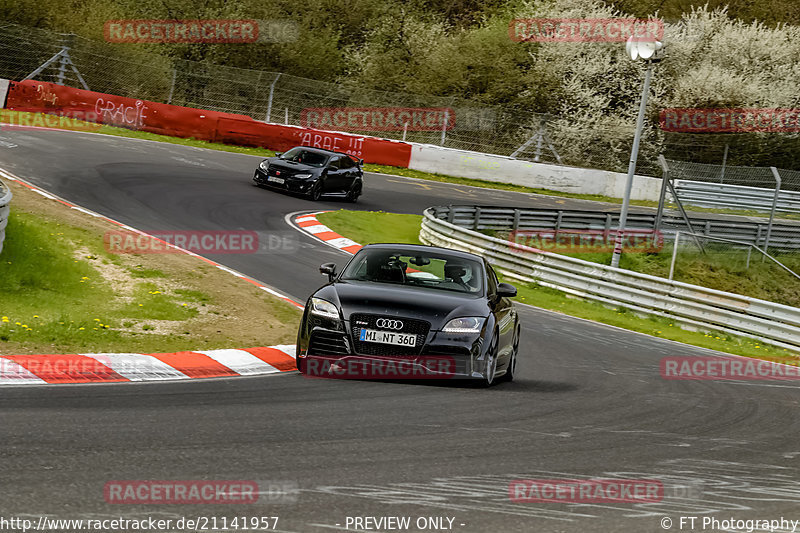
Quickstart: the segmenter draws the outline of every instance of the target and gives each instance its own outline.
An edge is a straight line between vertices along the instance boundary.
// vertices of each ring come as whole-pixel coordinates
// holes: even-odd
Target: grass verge
[[[607,307],[599,303],[586,300],[552,289],[533,284],[522,283],[507,278],[503,280],[514,284],[518,289],[517,301],[567,315],[591,320],[629,330],[705,348],[742,356],[766,359],[795,359],[798,355],[787,350],[762,344],[753,339],[714,332],[690,331],[682,328],[671,320],[660,317],[640,315],[624,308]],[[420,243],[418,237],[421,215],[398,215],[389,213],[340,210],[317,215],[318,220],[340,234],[363,244],[378,242],[395,242]],[[377,232],[372,228],[381,228]]]
[[[14,195],[5,244],[0,259],[0,351],[5,354],[122,352],[144,353],[276,345],[294,342],[300,313],[295,307],[194,257],[179,253],[138,255],[109,253],[104,246],[104,234],[120,228],[43,197],[14,182],[9,182]]]

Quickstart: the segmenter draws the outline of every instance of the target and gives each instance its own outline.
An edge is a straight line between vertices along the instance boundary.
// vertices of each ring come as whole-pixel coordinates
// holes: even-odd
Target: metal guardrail
[[[9,188],[0,180],[0,253],[2,253],[4,238],[5,240],[5,230],[8,220],[10,209],[10,203],[12,198],[12,194]]]
[[[774,189],[727,184],[685,180],[675,180],[675,188],[679,200],[688,205],[711,208],[726,208],[752,210],[768,212],[772,210],[775,193]],[[776,205],[776,211],[800,213],[800,192],[792,191],[780,191]]]
[[[446,220],[452,211],[447,207],[428,208],[424,213],[419,239],[424,243],[472,252],[483,256],[508,275],[522,281],[535,283],[606,304],[624,307],[639,312],[666,317],[695,328],[718,331],[755,338],[772,345],[793,350],[800,348],[800,309],[766,301],[629,271],[534,249],[477,232],[473,226],[484,226],[483,214],[496,208],[472,206],[473,216],[467,218],[466,206],[459,206],[459,216],[450,221]],[[526,222],[531,220],[530,210],[524,209],[512,210],[521,213],[526,212]],[[496,215],[489,222],[496,229],[499,222]]]
[[[619,221],[619,214],[588,211],[454,205],[432,207],[436,216],[461,227],[477,230],[573,229],[615,231]],[[741,241],[758,246],[763,246],[767,235],[768,221],[753,221],[743,217],[736,221],[711,218],[691,217],[692,233],[708,236]],[[771,251],[800,251],[800,224],[773,224],[769,243]],[[683,217],[664,214],[662,218],[661,229],[666,240],[672,240],[676,231],[689,231]],[[629,213],[626,226],[631,229],[653,229],[656,213]]]

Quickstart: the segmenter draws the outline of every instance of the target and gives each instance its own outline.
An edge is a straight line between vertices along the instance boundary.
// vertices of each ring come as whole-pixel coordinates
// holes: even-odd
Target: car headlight
[[[312,174],[296,174],[295,173],[294,178],[301,179],[307,179],[312,177]]]
[[[260,163],[260,168],[266,171],[269,167],[269,162],[266,160],[265,160]]]
[[[479,333],[484,323],[485,319],[481,317],[461,317],[450,320],[441,331],[451,333]]]
[[[332,303],[320,298],[313,297],[311,301],[311,311],[312,313],[326,318],[338,320],[340,317],[339,312],[335,305]]]

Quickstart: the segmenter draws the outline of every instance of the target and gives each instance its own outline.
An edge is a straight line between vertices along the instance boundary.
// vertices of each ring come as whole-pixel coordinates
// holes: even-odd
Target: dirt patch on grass
[[[97,351],[120,352],[149,352],[259,346],[294,343],[300,316],[299,310],[250,283],[218,269],[199,258],[180,253],[150,254],[111,254],[104,248],[103,237],[106,232],[119,230],[118,226],[46,198],[17,183],[6,181],[13,194],[12,216],[22,216],[52,230],[53,239],[71,246],[71,261],[88,264],[96,274],[86,275],[86,284],[103,291],[105,301],[75,301],[73,306],[50,307],[53,317],[46,317],[48,308],[47,291],[36,292],[36,286],[25,294],[8,294],[0,313],[12,317],[0,349],[4,354],[53,353]],[[27,321],[33,307],[44,310],[37,319],[49,322],[24,333],[13,329],[15,312]],[[65,328],[83,323],[79,334]],[[10,265],[12,249],[1,257]],[[102,320],[91,318],[94,309],[103,316]],[[80,321],[96,321],[103,326],[98,326]],[[42,300],[37,308],[31,298]]]

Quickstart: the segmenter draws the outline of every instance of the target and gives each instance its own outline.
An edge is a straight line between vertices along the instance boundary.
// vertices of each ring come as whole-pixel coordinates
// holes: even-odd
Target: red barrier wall
[[[213,140],[217,117],[227,114],[169,105],[72,88],[49,83],[29,80],[22,82],[12,82],[9,92],[6,107],[13,110],[62,114],[68,114],[74,118],[83,118],[88,121],[167,135],[183,137],[191,137],[203,140]],[[243,120],[249,117],[240,116]]]
[[[246,116],[170,105],[77,89],[44,82],[29,80],[22,82],[11,82],[6,107],[13,110],[67,115],[89,121],[166,135],[250,146],[258,146],[280,151],[299,145],[319,147],[347,153],[371,163],[403,167],[408,167],[411,154],[411,145],[397,141],[290,126],[263,123]]]
[[[256,121],[222,117],[218,120],[216,141],[234,144],[252,145],[259,140],[265,140],[269,148],[279,151],[285,151],[295,146],[310,146],[347,153],[362,159],[366,162],[408,168],[411,154],[411,145],[403,142],[355,135],[339,132],[333,132],[300,127],[261,123]]]

